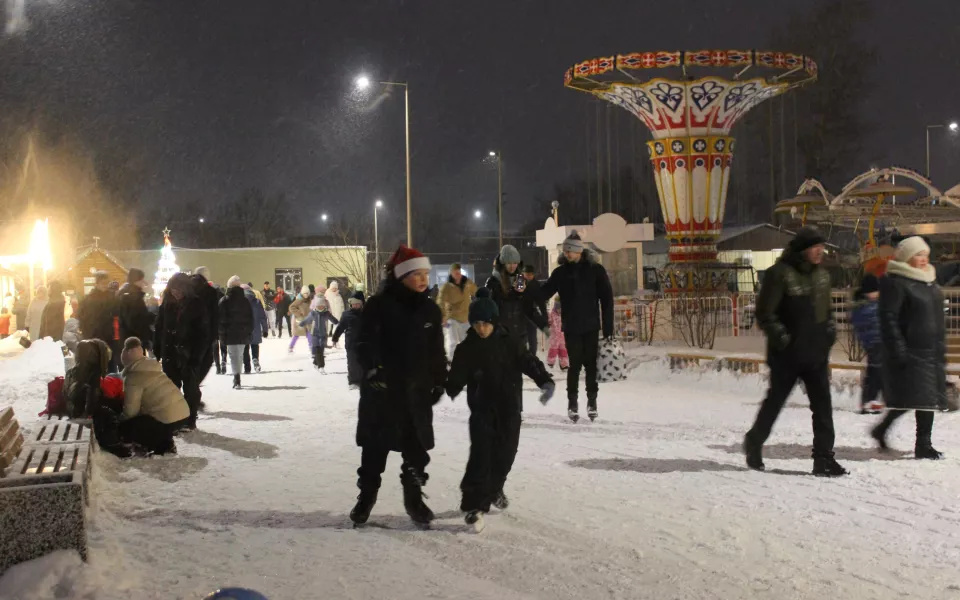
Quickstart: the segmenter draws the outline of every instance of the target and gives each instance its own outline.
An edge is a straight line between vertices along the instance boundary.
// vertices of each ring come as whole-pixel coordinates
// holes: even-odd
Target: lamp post
[[[380,81],[379,85],[403,87],[404,91],[405,113],[405,143],[406,165],[406,211],[407,233],[407,247],[413,247],[412,230],[411,203],[410,131],[409,90],[409,85],[405,82],[400,82]],[[357,89],[362,90],[367,89],[372,83],[369,77],[362,75],[356,79],[356,85]]]
[[[499,150],[492,150],[488,153],[490,157],[496,159],[497,169],[497,204],[498,226],[498,237],[500,246],[502,249],[503,243],[502,212],[502,156]]]
[[[930,155],[930,133],[931,129],[939,129],[944,128],[944,124],[938,124],[934,125],[926,125],[926,176],[929,180],[931,171],[930,162],[931,162]],[[952,132],[956,132],[960,129],[960,125],[956,121],[949,123],[946,127]]]
[[[201,216],[198,220],[199,224],[200,236],[200,242],[202,246],[204,243],[204,239],[203,226],[205,222],[205,218]]]
[[[380,276],[380,267],[379,246],[378,223],[378,210],[384,206],[381,200],[377,200],[375,203],[374,212],[375,238],[375,269],[378,279]]]

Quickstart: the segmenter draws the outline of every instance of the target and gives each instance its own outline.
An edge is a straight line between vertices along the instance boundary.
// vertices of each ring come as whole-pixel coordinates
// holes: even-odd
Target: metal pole
[[[928,125],[926,128],[926,176],[929,180],[930,176],[930,128]]]
[[[410,130],[409,123],[410,119],[409,106],[409,88],[407,84],[404,84],[405,104],[405,124],[406,146],[406,203],[407,235],[407,247],[413,247],[412,232],[411,209],[411,196],[410,151]]]
[[[502,154],[498,149],[497,154],[498,192],[498,212],[499,242],[501,249],[503,246],[502,212]]]

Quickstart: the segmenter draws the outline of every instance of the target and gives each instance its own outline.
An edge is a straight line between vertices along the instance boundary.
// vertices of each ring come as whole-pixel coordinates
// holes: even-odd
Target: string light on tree
[[[158,269],[155,275],[155,280],[153,285],[153,289],[155,296],[159,297],[166,287],[167,283],[172,276],[180,271],[179,265],[177,265],[170,238],[170,231],[168,227],[163,230],[164,238],[164,244],[158,264]]]

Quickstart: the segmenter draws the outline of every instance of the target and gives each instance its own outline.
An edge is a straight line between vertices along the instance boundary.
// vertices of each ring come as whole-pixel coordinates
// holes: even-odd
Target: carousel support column
[[[807,217],[809,205],[804,203],[803,208],[801,224],[802,227],[805,227],[807,223]]]
[[[884,194],[879,194],[872,210],[869,222],[869,227],[868,240],[875,248],[876,246],[874,231],[876,217],[884,200]]]

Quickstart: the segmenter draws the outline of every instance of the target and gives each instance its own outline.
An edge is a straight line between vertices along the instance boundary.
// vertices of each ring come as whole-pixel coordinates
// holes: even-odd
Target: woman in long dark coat
[[[929,263],[930,248],[921,237],[909,237],[900,242],[880,284],[879,313],[883,352],[883,369],[884,399],[890,411],[871,433],[883,450],[887,448],[886,435],[890,426],[908,410],[914,410],[916,418],[915,457],[919,459],[939,459],[944,455],[932,447],[931,437],[935,412],[946,407],[945,328],[943,295],[936,283],[936,270]]]
[[[442,395],[446,374],[446,365],[440,309],[428,296],[429,260],[416,250],[401,246],[390,261],[388,274],[381,291],[369,299],[364,309],[357,350],[358,359],[365,374],[361,387],[356,442],[362,449],[361,465],[358,470],[360,494],[350,517],[355,523],[365,524],[375,503],[389,452],[398,451],[402,453],[401,481],[403,486],[405,510],[414,522],[426,526],[435,516],[423,501],[422,487],[428,478],[425,469],[430,459],[428,452],[434,447],[432,408]]]

